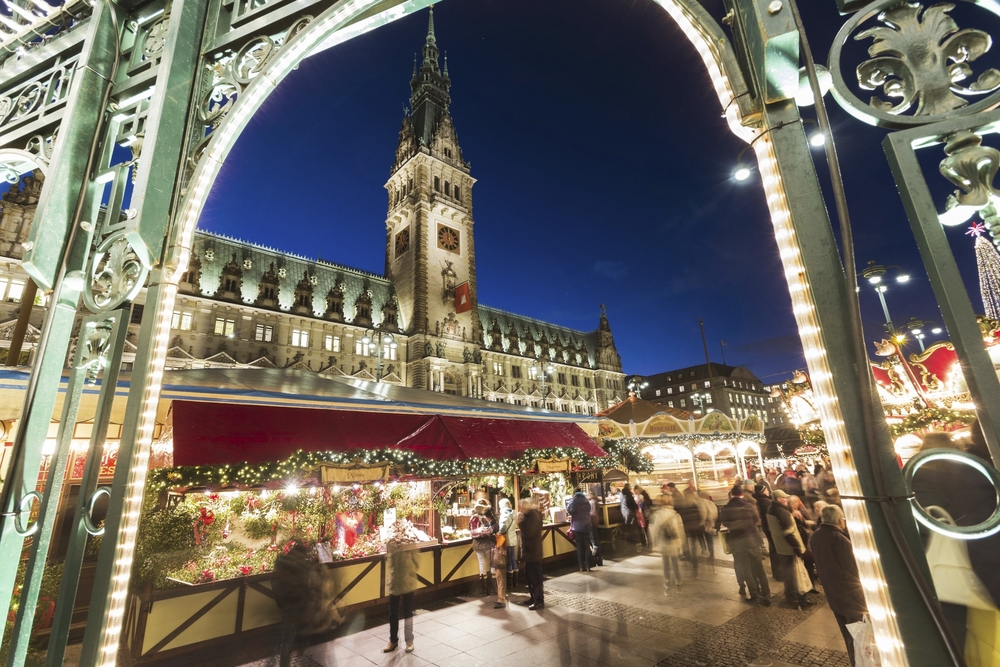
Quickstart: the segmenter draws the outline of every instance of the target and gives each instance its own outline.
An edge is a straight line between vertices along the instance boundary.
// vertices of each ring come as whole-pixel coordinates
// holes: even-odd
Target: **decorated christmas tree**
[[[979,276],[981,296],[986,316],[995,320],[1000,318],[1000,253],[995,246],[984,237],[986,229],[982,223],[974,223],[966,233],[971,236],[975,237],[975,249]]]

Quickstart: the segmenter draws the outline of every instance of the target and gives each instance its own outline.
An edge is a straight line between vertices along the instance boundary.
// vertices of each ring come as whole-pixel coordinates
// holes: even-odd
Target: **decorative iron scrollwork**
[[[81,353],[81,360],[77,368],[86,372],[86,381],[91,384],[95,383],[98,375],[106,365],[110,346],[113,321],[108,320],[97,325],[88,326],[78,343],[84,347]]]
[[[1000,151],[991,147],[982,145],[982,137],[971,131],[964,131],[949,136],[944,149],[947,156],[940,164],[939,168],[942,175],[959,188],[954,194],[948,196],[946,203],[946,212],[942,217],[943,224],[951,225],[963,223],[979,210],[990,204],[1000,193],[992,186],[1000,165]]]
[[[134,298],[142,288],[148,269],[142,262],[123,233],[119,232],[105,238],[100,245],[91,260],[91,276],[84,289],[83,295],[86,306],[95,313],[104,312]]]
[[[976,77],[971,64],[991,49],[992,39],[988,33],[977,29],[960,29],[949,13],[956,6],[952,3],[939,3],[926,7],[919,3],[880,0],[847,22],[838,35],[831,53],[830,69],[834,77],[834,96],[845,109],[866,122],[894,128],[931,123],[959,115],[970,114],[1000,105],[1000,71],[989,67]],[[840,59],[843,45],[853,35],[854,40],[873,39],[868,51],[871,58],[856,66],[857,85],[861,90],[881,91],[881,96],[873,94],[867,104],[858,99],[844,78]],[[873,19],[881,24],[855,33],[864,23]],[[972,104],[967,98],[988,95],[987,99]]]
[[[213,132],[220,126],[234,106],[242,93],[251,82],[259,76],[266,66],[294,36],[300,33],[313,19],[310,15],[299,19],[280,35],[259,35],[249,40],[235,52],[231,51],[207,63],[198,110],[199,121],[204,124],[205,132],[190,150],[188,164],[191,171],[204,153]]]

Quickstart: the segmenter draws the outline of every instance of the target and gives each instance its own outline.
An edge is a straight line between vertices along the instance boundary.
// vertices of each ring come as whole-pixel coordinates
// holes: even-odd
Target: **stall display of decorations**
[[[148,496],[139,533],[137,554],[141,581],[153,583],[156,588],[213,582],[272,571],[278,553],[287,551],[297,542],[302,542],[320,562],[353,559],[385,552],[384,526],[406,522],[408,534],[417,534],[410,520],[425,528],[429,527],[430,483],[425,481],[298,487],[292,484],[279,491],[247,490],[217,492],[196,490],[170,496],[167,507],[159,507],[155,493]]]
[[[513,476],[535,474],[548,461],[565,461],[569,471],[596,467],[596,460],[575,449],[528,450],[515,459],[430,460],[406,451],[384,450],[345,452],[299,452],[283,461],[253,464],[177,467],[152,470],[137,545],[140,580],[159,589],[224,580],[272,571],[278,554],[300,541],[322,562],[357,559],[385,552],[388,529],[405,520],[428,541],[435,532],[432,510],[440,517],[440,537],[447,542],[469,538],[469,520],[475,500],[496,491],[514,497]],[[569,488],[563,473],[541,477],[546,486],[559,488],[560,498]],[[169,494],[165,508],[161,505],[163,493]]]

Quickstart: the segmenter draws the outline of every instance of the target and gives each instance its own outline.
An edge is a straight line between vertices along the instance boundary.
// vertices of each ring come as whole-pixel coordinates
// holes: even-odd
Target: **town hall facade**
[[[478,302],[472,193],[475,180],[463,155],[449,110],[451,84],[446,65],[442,71],[431,12],[422,61],[411,79],[410,111],[404,117],[390,176],[385,186],[388,196],[385,275],[378,275],[206,232],[196,231],[190,267],[182,279],[173,317],[167,368],[246,367],[289,368],[391,383],[464,396],[591,415],[625,398],[621,363],[605,312],[601,311],[596,331],[582,332],[492,308]],[[3,197],[0,225],[0,358],[5,356],[28,279],[19,262],[42,181],[37,173],[16,184]],[[44,296],[32,312],[25,350],[30,350],[44,314]],[[137,334],[142,306],[141,295],[133,308],[130,338]]]

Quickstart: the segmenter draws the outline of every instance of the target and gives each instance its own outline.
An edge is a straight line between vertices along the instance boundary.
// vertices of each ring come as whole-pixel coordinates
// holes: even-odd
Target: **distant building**
[[[712,362],[711,367],[711,378],[706,363],[647,376],[629,376],[637,379],[642,400],[659,403],[668,407],[686,410],[698,415],[714,409],[734,418],[745,418],[754,414],[762,419],[766,426],[770,424],[770,413],[767,401],[768,393],[761,381],[745,367],[735,367]]]

